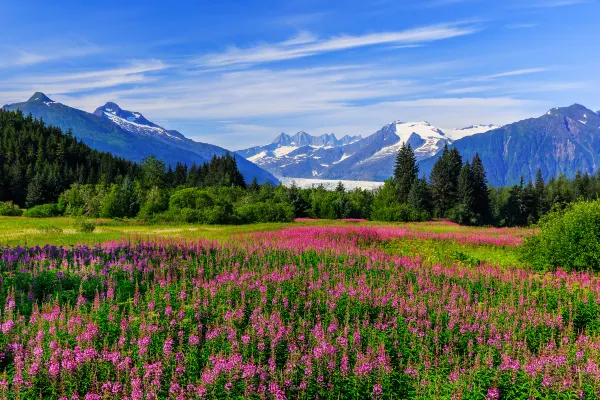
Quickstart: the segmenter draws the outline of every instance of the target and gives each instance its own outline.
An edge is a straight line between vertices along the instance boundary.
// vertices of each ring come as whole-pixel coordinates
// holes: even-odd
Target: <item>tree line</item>
[[[389,221],[420,221],[435,218],[447,218],[462,224],[508,226],[534,224],[543,214],[577,200],[597,199],[600,192],[600,176],[578,174],[572,181],[560,176],[545,183],[539,170],[535,182],[500,188],[489,187],[482,162],[477,154],[470,160],[464,160],[456,149],[444,148],[429,177],[420,176],[412,146],[404,144],[397,155],[393,176],[375,191],[359,189],[347,191],[341,183],[332,192],[320,187],[302,189],[294,185],[287,187],[268,184],[259,185],[256,179],[248,184],[238,169],[235,157],[230,154],[214,157],[207,163],[189,166],[181,163],[171,166],[152,156],[136,163],[91,149],[72,135],[19,112],[0,111],[0,202],[0,215],[19,215],[19,207],[27,207],[28,216],[64,215],[113,218],[134,218],[159,222],[168,221],[222,224],[287,221],[303,217],[328,219],[355,218]]]
[[[544,215],[553,210],[565,208],[568,204],[582,200],[586,201],[595,200],[600,197],[600,172],[594,175],[577,173],[573,179],[567,179],[563,174],[544,182],[542,171],[538,169],[535,182],[525,182],[522,177],[519,185],[497,188],[488,186],[485,169],[477,152],[471,160],[464,160],[457,149],[445,146],[439,158],[434,165],[428,180],[424,177],[418,178],[419,170],[411,145],[403,144],[397,156],[393,177],[386,181],[380,192],[389,191],[388,209],[380,212],[393,215],[395,210],[407,208],[413,212],[419,212],[426,216],[449,219],[461,224],[475,225],[522,226],[535,224]],[[397,194],[394,202],[393,193]]]

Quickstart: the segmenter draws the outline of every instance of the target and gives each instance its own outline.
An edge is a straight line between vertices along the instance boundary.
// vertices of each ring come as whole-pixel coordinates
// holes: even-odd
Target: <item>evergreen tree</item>
[[[467,161],[462,167],[459,174],[458,183],[458,200],[465,208],[469,213],[473,214],[474,202],[474,184],[472,171],[471,164]]]
[[[414,183],[418,178],[419,167],[416,164],[416,159],[410,144],[403,143],[402,146],[397,155],[394,171],[394,177],[398,190],[398,196],[400,203],[407,203],[408,199],[409,193]]]
[[[536,175],[535,189],[536,199],[537,203],[536,208],[538,212],[538,218],[544,214],[548,211],[548,205],[546,195],[546,188],[541,169],[538,169]]]
[[[447,216],[449,210],[456,205],[458,198],[458,178],[462,165],[462,158],[456,149],[449,150],[446,144],[443,150],[441,157],[437,160],[432,169],[430,178],[435,210],[435,214],[439,217],[443,217]]]
[[[291,205],[294,210],[295,217],[298,218],[303,217],[307,217],[309,213],[310,207],[309,199],[305,198],[303,195],[304,192],[299,189],[295,182],[293,182],[291,187],[287,190],[287,203]]]
[[[534,186],[530,181],[527,186],[525,186],[522,192],[522,201],[524,213],[523,220],[525,220],[528,225],[534,224],[538,221],[539,215],[537,200],[536,191]]]
[[[44,185],[44,181],[41,173],[37,173],[34,177],[29,184],[27,189],[26,204],[28,208],[38,205],[43,204],[45,199],[44,192],[45,192]]]
[[[186,180],[188,172],[188,168],[186,164],[178,163],[177,164],[175,168],[173,179],[173,187],[176,187],[181,186],[186,184]]]
[[[432,196],[431,191],[429,185],[424,177],[414,181],[410,191],[407,199],[409,206],[416,210],[420,211],[424,211],[431,214],[433,210]]]
[[[254,177],[251,183],[248,187],[248,190],[252,193],[258,193],[260,189],[260,186],[256,177]],[[295,183],[293,183],[292,187],[296,186],[295,185]]]
[[[472,160],[471,165],[472,192],[473,202],[472,206],[473,212],[478,216],[480,223],[486,223],[490,222],[490,205],[489,190],[487,184],[487,179],[485,170],[481,159],[478,153],[476,153]]]

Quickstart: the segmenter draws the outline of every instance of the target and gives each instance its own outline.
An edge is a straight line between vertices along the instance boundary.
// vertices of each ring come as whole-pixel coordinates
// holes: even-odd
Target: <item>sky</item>
[[[550,108],[578,103],[600,111],[600,0],[369,0],[288,0],[274,1],[240,0],[159,2],[154,0],[113,2],[3,0],[0,18],[0,105],[23,101],[40,90],[56,101],[91,112],[108,101],[116,102],[124,109],[141,112],[146,118],[168,129],[176,129],[191,138],[235,150],[270,143],[281,131],[291,134],[303,130],[312,134],[369,135],[392,121],[425,121],[442,128],[458,128],[476,124],[503,124],[541,115]]]

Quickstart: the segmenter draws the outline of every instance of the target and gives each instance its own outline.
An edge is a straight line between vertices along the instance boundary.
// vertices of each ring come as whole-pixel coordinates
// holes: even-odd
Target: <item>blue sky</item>
[[[549,108],[579,103],[595,110],[600,109],[600,2],[596,0],[565,0],[495,1],[471,0],[273,1],[239,0],[174,2],[154,1],[100,2],[66,1],[4,1],[0,15],[0,104],[26,100],[34,91],[43,91],[55,100],[90,112],[107,101],[117,102],[122,108],[141,112],[149,119],[168,128],[178,129],[188,137],[234,149],[270,142],[279,132],[298,132],[368,135],[393,120],[424,120],[446,129],[481,123],[503,124],[544,113]]]

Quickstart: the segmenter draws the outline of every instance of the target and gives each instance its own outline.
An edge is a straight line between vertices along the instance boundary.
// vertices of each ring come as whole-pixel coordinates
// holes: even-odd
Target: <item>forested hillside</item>
[[[75,183],[89,184],[106,183],[113,183],[127,176],[132,177],[137,173],[138,166],[134,163],[104,152],[94,151],[68,133],[64,133],[58,128],[44,125],[44,122],[18,112],[0,110],[0,201],[11,200],[20,205],[30,206],[55,201],[61,193]]]

